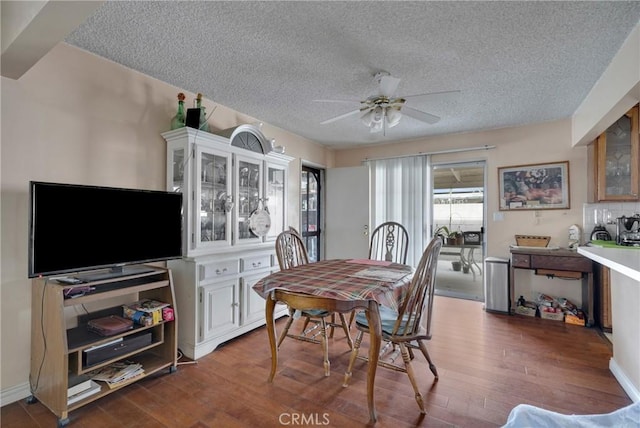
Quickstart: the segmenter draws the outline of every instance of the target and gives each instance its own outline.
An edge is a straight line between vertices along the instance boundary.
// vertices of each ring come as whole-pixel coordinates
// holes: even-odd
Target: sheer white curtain
[[[431,191],[430,166],[430,157],[425,155],[366,161],[370,171],[370,202],[371,230],[385,221],[395,221],[402,224],[407,230],[409,235],[409,247],[407,263],[414,266],[418,263],[429,239],[430,211],[431,207],[430,200]]]

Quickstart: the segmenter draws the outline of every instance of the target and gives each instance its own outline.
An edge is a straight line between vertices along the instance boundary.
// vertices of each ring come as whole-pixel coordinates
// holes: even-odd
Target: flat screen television
[[[113,275],[124,274],[135,265],[178,258],[182,257],[182,194],[169,192],[31,181],[29,191],[30,206],[29,211],[28,274],[29,278],[62,274],[105,268],[110,268]]]

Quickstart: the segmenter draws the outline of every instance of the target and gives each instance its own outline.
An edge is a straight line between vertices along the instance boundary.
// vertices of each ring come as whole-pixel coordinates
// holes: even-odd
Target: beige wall
[[[196,94],[166,84],[65,44],[59,44],[18,80],[2,78],[1,191],[1,347],[0,351],[2,404],[24,397],[29,373],[31,303],[31,284],[27,277],[28,181],[36,180],[163,190],[165,186],[166,145],[160,133],[169,129],[170,121],[177,108],[177,92],[184,91],[190,103]],[[333,164],[333,153],[319,145],[266,124],[261,128],[267,137],[276,139],[276,144],[285,146],[287,154],[296,158],[290,167],[289,221],[296,225],[298,213],[300,157],[328,167]],[[209,122],[213,130],[223,129],[258,120],[218,105]],[[68,209],[83,210],[79,200],[76,207],[60,207],[61,216]],[[205,99],[204,103],[210,113],[216,102]],[[59,251],[65,251],[62,242]]]
[[[345,151],[339,151],[336,157],[336,166],[350,166],[359,165],[363,159],[447,150],[489,146],[495,146],[495,149],[435,155],[432,159],[434,163],[457,161],[485,160],[487,171],[487,230],[490,237],[488,244],[488,253],[497,256],[507,255],[508,245],[514,242],[514,234],[552,235],[556,245],[567,245],[567,228],[574,223],[582,224],[582,205],[586,200],[586,181],[587,151],[585,147],[572,148],[570,140],[570,119],[554,122],[482,132],[449,135],[417,141]],[[571,208],[567,210],[553,210],[537,212],[542,216],[534,219],[532,211],[504,212],[504,221],[493,222],[493,213],[498,211],[498,167],[526,164],[565,161],[570,161],[570,186]]]

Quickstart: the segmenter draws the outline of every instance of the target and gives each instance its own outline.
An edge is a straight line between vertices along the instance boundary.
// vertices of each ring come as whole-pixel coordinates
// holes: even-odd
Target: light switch
[[[501,212],[494,212],[493,215],[493,221],[499,222],[497,221],[503,221],[504,219],[504,214]]]

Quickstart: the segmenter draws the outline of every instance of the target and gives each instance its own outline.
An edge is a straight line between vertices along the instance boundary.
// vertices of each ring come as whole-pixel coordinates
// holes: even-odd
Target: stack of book
[[[141,364],[127,361],[113,363],[101,369],[99,369],[90,373],[92,380],[106,382],[107,386],[111,389],[127,384],[144,374],[144,370]]]
[[[124,317],[132,320],[138,324],[143,325],[154,325],[163,321],[163,309],[171,305],[168,303],[150,299],[143,299],[130,304],[123,306],[123,313]]]
[[[69,378],[68,395],[67,393],[68,398],[67,405],[70,405],[78,401],[88,397],[100,391],[101,386],[90,378],[83,376],[70,376]]]

